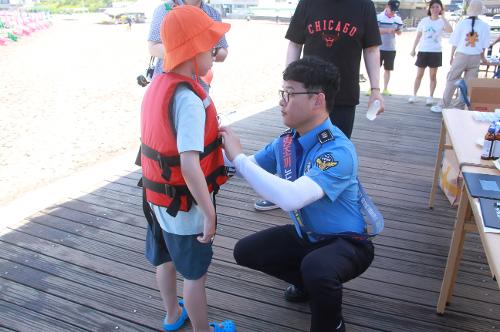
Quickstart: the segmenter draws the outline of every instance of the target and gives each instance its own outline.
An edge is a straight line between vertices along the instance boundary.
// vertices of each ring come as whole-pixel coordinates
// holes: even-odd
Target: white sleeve
[[[293,182],[280,178],[277,176],[269,173],[257,165],[253,156],[248,158],[245,154],[240,154],[232,161],[238,172],[253,188],[261,197],[276,204],[282,209],[286,211],[291,211],[296,210],[308,205],[324,196],[325,194],[321,187],[315,182],[307,176],[302,176]]]
[[[224,166],[228,168],[228,172],[230,173],[232,172],[233,174],[229,177],[232,177],[232,175],[235,175],[239,177],[243,177],[238,171],[235,166],[233,162],[230,161],[227,157],[224,149],[222,150],[224,161]],[[248,157],[249,160],[255,164],[257,164],[257,163],[253,154],[252,156]],[[234,171],[232,170],[235,169]]]

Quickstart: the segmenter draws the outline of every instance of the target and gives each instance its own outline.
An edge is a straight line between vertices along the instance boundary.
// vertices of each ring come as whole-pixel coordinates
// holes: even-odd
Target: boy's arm
[[[185,181],[193,197],[204,214],[204,227],[203,236],[198,236],[198,241],[205,243],[210,243],[215,235],[215,220],[216,218],[215,209],[209,193],[207,184],[200,165],[199,152],[194,151],[181,152],[180,157],[181,171]]]

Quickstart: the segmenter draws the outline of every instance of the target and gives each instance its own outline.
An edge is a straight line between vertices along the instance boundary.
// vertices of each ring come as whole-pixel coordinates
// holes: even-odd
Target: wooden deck
[[[406,104],[406,96],[386,97],[387,111],[373,123],[365,119],[365,98],[358,109],[353,137],[360,158],[360,178],[385,216],[387,229],[376,240],[376,257],[371,267],[360,277],[344,286],[344,315],[350,331],[495,331],[500,329],[500,293],[497,283],[491,279],[478,235],[471,235],[467,239],[453,299],[444,316],[436,315],[435,310],[456,210],[450,207],[442,194],[438,193],[435,210],[427,208],[439,131],[441,115],[429,112],[422,102],[412,105]],[[143,256],[145,224],[141,208],[140,190],[135,186],[140,175],[132,160],[95,190],[84,192],[37,213],[15,227],[3,230],[0,237],[0,331],[148,331],[159,330],[163,312],[152,269]],[[236,266],[232,254],[232,248],[237,240],[253,232],[290,222],[282,211],[254,212],[253,205],[257,195],[240,179],[231,179],[218,196],[219,227],[207,284],[210,319],[235,319],[239,331],[307,331],[309,323],[308,305],[287,303],[283,298],[284,283],[260,273]],[[248,153],[253,153],[283,130],[279,112],[270,109],[235,124]]]

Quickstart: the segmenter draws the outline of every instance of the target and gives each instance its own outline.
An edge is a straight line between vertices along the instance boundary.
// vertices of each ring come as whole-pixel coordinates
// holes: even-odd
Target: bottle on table
[[[500,158],[500,122],[497,121],[495,124],[495,141],[493,149],[492,158],[492,159],[496,160],[496,159]]]
[[[481,155],[481,159],[486,160],[490,160],[492,159],[495,140],[495,125],[493,122],[489,127],[486,134],[485,134],[483,147]]]

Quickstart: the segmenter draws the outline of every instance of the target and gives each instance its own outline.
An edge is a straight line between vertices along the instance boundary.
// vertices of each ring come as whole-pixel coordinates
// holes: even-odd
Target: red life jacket
[[[221,147],[221,140],[218,136],[218,125],[216,109],[204,90],[196,81],[181,75],[170,72],[158,75],[149,86],[142,103],[141,120],[141,151],[142,183],[145,189],[147,201],[159,206],[167,207],[167,211],[171,216],[176,216],[178,211],[188,211],[194,201],[182,175],[180,164],[180,156],[177,148],[176,133],[172,116],[172,108],[175,91],[179,85],[185,84],[203,101],[206,114],[204,140],[204,152],[200,154],[200,164],[208,185],[209,192],[216,194],[219,188],[227,179]]]

